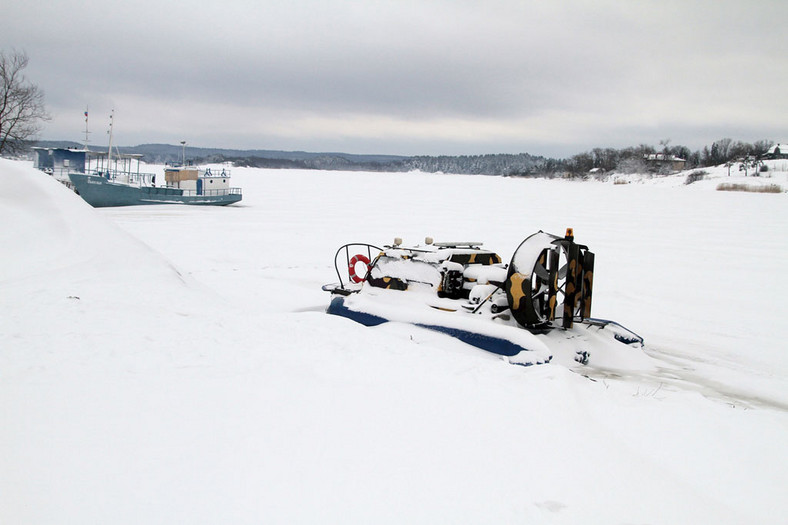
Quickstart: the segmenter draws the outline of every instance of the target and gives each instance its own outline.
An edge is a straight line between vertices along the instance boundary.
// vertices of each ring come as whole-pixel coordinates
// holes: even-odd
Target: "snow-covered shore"
[[[615,184],[628,184],[633,183],[667,187],[690,186],[693,191],[719,190],[721,185],[736,186],[738,191],[751,192],[763,191],[764,187],[769,186],[771,190],[778,193],[788,191],[788,159],[762,160],[763,171],[749,167],[745,170],[741,164],[734,163],[729,166],[725,165],[684,170],[670,175],[645,174],[603,173],[595,176],[604,181]]]
[[[94,210],[56,181],[23,163],[0,160],[0,236],[0,521],[6,523],[431,523],[781,523],[788,507],[782,494],[788,483],[788,358],[780,322],[788,281],[784,274],[788,194],[718,192],[713,177],[687,186],[664,179],[625,184],[410,173],[399,174],[234,169],[234,184],[244,188],[242,204],[226,208],[138,207]],[[594,314],[619,320],[646,337],[648,369],[624,361],[581,365],[559,357],[550,365],[519,368],[439,334],[396,323],[371,329],[322,313],[328,298],[319,285],[335,280],[332,258],[338,245],[356,240],[385,244],[396,235],[419,242],[426,234],[442,240],[481,239],[506,260],[525,236],[539,229],[559,233],[569,226],[597,255]]]

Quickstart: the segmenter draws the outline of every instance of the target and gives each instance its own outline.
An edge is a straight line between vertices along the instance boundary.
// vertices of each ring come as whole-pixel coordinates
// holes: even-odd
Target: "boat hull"
[[[132,186],[111,181],[101,176],[84,174],[70,173],[69,177],[76,192],[93,207],[111,207],[141,205],[168,204],[202,205],[221,206],[228,205],[241,201],[242,197],[241,192],[235,193],[230,192],[214,195],[184,195],[183,190],[175,188],[144,186]]]

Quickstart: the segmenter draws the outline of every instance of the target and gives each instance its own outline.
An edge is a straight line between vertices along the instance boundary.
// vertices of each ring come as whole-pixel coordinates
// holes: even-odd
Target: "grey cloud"
[[[570,152],[601,137],[611,144],[646,142],[654,128],[681,143],[705,140],[708,132],[784,140],[785,126],[776,115],[788,113],[784,97],[788,67],[783,55],[787,38],[782,28],[788,9],[783,2],[769,1],[746,5],[739,2],[549,2],[491,1],[487,3],[446,1],[356,3],[343,1],[245,2],[239,0],[198,8],[175,2],[144,2],[118,6],[103,2],[71,3],[51,1],[41,16],[35,6],[19,3],[8,8],[0,35],[0,48],[25,48],[32,59],[28,76],[43,88],[56,117],[44,134],[55,139],[87,102],[106,113],[115,102],[133,100],[167,114],[169,122],[142,108],[115,108],[120,112],[146,114],[148,129],[127,130],[142,141],[162,141],[181,113],[210,113],[218,104],[228,108],[226,115],[245,114],[261,123],[245,137],[241,122],[218,119],[212,140],[241,141],[259,146],[327,149],[336,143],[352,150],[375,147],[386,153],[432,152],[539,147]],[[369,137],[359,128],[350,136],[308,127],[307,117],[342,121],[370,122]],[[488,126],[476,140],[442,132],[435,122],[453,122],[470,128]],[[262,122],[270,118],[301,122],[303,135],[282,134],[282,125]],[[437,131],[430,139],[423,138],[420,125]],[[516,127],[531,125],[519,140]],[[540,138],[533,126],[549,128]],[[500,123],[500,134],[490,130]]]

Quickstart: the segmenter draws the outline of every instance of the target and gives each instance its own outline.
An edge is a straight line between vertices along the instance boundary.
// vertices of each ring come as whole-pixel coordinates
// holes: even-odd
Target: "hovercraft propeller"
[[[593,280],[594,254],[585,246],[575,243],[572,229],[568,228],[564,238],[540,231],[526,238],[517,248],[510,263],[504,288],[512,315],[519,324],[530,329],[551,328],[558,312],[562,320],[561,326],[567,329],[571,328],[576,317],[586,319],[590,317]]]

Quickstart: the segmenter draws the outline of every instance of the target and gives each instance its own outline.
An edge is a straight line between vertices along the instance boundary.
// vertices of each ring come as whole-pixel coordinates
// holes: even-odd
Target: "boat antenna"
[[[84,113],[85,121],[85,135],[84,148],[86,151],[88,150],[89,134],[90,133],[88,129],[88,107],[86,104],[86,108]]]
[[[185,161],[185,149],[186,141],[181,141],[180,143],[182,146],[182,166],[184,167],[186,166]]]

